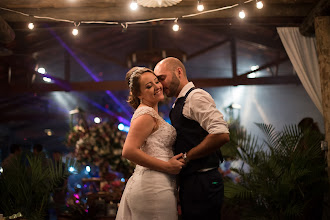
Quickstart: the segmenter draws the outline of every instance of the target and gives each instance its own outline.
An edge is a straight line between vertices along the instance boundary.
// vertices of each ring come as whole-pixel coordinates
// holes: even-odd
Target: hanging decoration
[[[142,6],[145,7],[150,7],[154,8],[159,7],[166,7],[175,5],[182,1],[183,0],[137,0],[137,3]]]

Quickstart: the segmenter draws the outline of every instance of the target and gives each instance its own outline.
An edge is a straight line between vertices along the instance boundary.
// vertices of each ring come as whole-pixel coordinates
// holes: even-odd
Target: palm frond
[[[317,132],[309,130],[301,130],[297,125],[291,125],[285,126],[281,132],[277,132],[272,125],[260,124],[256,124],[266,136],[265,145],[259,144],[256,138],[249,135],[243,129],[237,131],[238,135],[231,135],[238,140],[231,140],[238,148],[237,155],[249,168],[247,172],[242,169],[231,169],[240,175],[240,181],[236,184],[229,181],[225,181],[225,196],[231,201],[236,204],[251,204],[247,206],[242,206],[243,219],[302,219],[311,214],[313,209],[316,210],[322,200],[316,198],[322,198],[323,194],[326,190],[328,185],[328,180],[325,170],[325,157],[319,146],[324,135]],[[230,130],[231,134],[237,130]]]
[[[60,162],[54,162],[49,160],[42,156],[35,156],[27,154],[18,158],[9,162],[11,163],[5,168],[3,173],[0,177],[0,203],[5,215],[11,215],[20,211],[26,219],[44,219],[46,209],[48,205],[49,196],[55,189],[61,181],[68,177],[69,174],[66,169],[67,163],[63,164]]]

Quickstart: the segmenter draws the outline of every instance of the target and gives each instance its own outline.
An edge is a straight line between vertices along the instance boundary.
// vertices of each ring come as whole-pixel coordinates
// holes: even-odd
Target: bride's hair
[[[144,67],[132,67],[127,73],[125,79],[129,87],[130,91],[127,102],[135,109],[139,106],[140,102],[139,98],[138,97],[140,94],[140,78],[143,73],[148,72],[154,73],[151,69]]]

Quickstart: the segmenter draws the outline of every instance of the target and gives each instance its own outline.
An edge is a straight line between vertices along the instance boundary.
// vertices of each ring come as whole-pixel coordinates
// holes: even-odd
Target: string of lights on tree
[[[125,31],[128,27],[128,25],[136,24],[149,23],[159,21],[174,21],[173,28],[172,26],[173,31],[179,31],[180,27],[178,23],[179,18],[181,19],[200,15],[203,14],[215,12],[229,9],[243,5],[251,2],[255,2],[258,9],[263,9],[263,4],[262,0],[249,0],[242,2],[244,3],[239,3],[232,5],[214,9],[204,11],[204,6],[201,0],[197,0],[197,7],[198,13],[184,15],[180,17],[172,18],[159,18],[147,20],[135,21],[126,22],[106,21],[78,21],[80,22],[70,20],[54,18],[50,17],[45,17],[34,15],[27,14],[22,12],[6,8],[0,7],[0,9],[8,11],[19,14],[25,16],[32,17],[36,19],[41,19],[52,20],[54,21],[71,23],[75,26],[72,30],[72,34],[75,36],[79,34],[78,28],[80,24],[100,24],[117,25],[121,25]],[[132,11],[136,11],[139,6],[136,0],[132,0],[129,6]],[[247,16],[243,8],[238,13],[239,18],[243,19]],[[28,29],[33,30],[35,26],[33,22],[28,22]]]

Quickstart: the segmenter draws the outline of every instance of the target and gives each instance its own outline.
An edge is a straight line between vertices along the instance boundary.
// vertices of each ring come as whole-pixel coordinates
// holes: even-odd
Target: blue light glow
[[[123,123],[119,123],[121,124],[118,124],[118,129],[121,131],[128,132],[130,127],[123,124]]]
[[[69,172],[73,173],[75,170],[75,168],[71,166],[72,167],[69,167],[68,171],[69,169]]]
[[[91,170],[90,166],[86,166],[86,168],[85,168],[87,172],[90,172]]]

